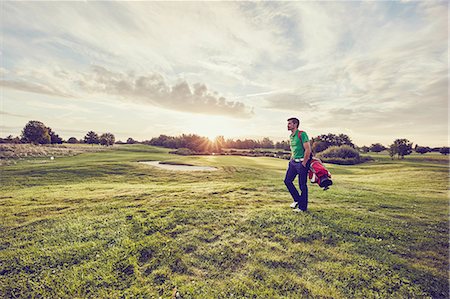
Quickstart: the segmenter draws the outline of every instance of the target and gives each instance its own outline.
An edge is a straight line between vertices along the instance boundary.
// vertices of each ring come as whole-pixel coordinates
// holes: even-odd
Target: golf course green
[[[358,165],[348,166],[325,164],[332,174],[333,186],[325,192],[317,185],[309,184],[310,192],[309,213],[295,213],[288,207],[292,200],[283,182],[288,161],[269,157],[213,156],[181,156],[169,154],[169,149],[140,145],[122,145],[110,150],[54,159],[32,158],[1,166],[0,223],[0,298],[170,298],[178,291],[180,298],[449,298],[449,200],[449,157],[436,153],[406,156],[403,160],[391,160],[388,155],[372,154],[373,161]],[[142,161],[164,161],[176,164],[216,167],[217,171],[173,171],[138,163]]]

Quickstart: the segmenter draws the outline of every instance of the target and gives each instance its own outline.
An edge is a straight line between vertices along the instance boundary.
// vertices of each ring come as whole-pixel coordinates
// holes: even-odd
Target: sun
[[[196,134],[201,136],[206,137],[213,142],[218,136],[224,136],[225,138],[229,138],[233,136],[237,136],[242,135],[243,131],[240,122],[233,119],[220,116],[197,116],[190,121],[186,122],[185,130],[192,134]]]
[[[214,141],[218,136],[222,136],[220,135],[219,135],[215,132],[210,132],[206,133],[206,132],[203,134],[198,134],[205,137],[207,137],[210,141]],[[223,134],[222,135],[223,137]]]

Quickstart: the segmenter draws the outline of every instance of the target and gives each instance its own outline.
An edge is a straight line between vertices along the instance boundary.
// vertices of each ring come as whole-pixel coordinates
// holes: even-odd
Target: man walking
[[[288,121],[287,128],[291,133],[290,137],[291,157],[284,182],[288,189],[294,201],[290,206],[297,212],[303,212],[307,210],[308,200],[308,195],[307,178],[312,156],[311,153],[311,148],[308,135],[305,132],[298,129],[299,125],[299,119],[295,118],[289,118]],[[294,180],[297,175],[299,176],[299,184],[301,195],[293,184]]]

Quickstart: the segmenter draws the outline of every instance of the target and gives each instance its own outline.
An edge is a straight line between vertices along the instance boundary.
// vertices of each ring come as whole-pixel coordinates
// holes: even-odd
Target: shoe
[[[297,207],[298,208],[293,209],[294,212],[303,213],[307,211],[301,209]]]
[[[296,201],[293,202],[290,204],[290,208],[294,209],[298,207],[298,202],[294,202]]]

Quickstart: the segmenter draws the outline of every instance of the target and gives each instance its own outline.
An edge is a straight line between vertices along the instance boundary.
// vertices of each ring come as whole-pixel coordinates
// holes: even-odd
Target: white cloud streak
[[[34,82],[23,81],[1,80],[0,81],[0,86],[13,89],[30,92],[56,96],[67,97],[72,97],[71,95],[59,90],[55,87]]]

